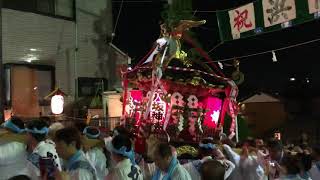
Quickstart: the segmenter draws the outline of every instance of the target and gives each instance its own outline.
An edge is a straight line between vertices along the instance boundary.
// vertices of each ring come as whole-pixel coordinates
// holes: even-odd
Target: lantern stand
[[[64,98],[66,95],[63,91],[58,88],[54,88],[56,89],[51,92],[51,93],[44,98],[46,100],[52,99],[51,100],[51,111],[55,119],[63,113],[64,107]]]

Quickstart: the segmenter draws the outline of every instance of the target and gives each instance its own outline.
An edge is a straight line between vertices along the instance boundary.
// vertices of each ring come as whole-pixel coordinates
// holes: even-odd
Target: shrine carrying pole
[[[167,42],[167,43],[160,61],[161,64],[159,66],[161,67],[155,67],[155,68],[152,73],[152,89],[151,93],[150,98],[148,101],[147,107],[146,111],[144,115],[144,120],[146,120],[147,119],[150,112],[150,110],[153,99],[154,94],[160,83],[160,80],[162,76],[162,65],[167,51],[169,46],[169,42]],[[154,79],[155,78],[157,79]]]

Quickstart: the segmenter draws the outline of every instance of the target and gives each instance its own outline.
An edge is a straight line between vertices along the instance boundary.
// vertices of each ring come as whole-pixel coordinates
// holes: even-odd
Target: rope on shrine
[[[187,13],[216,13],[220,12],[229,11],[234,9],[237,7],[233,7],[224,9],[206,10],[186,10],[180,12]],[[261,0],[255,0],[250,2],[251,3],[255,3]],[[243,3],[242,5],[238,5],[240,8],[243,4],[244,5],[249,3]]]
[[[222,72],[217,66],[214,62],[204,50],[197,46],[196,45],[191,39],[188,35],[185,34],[183,38],[184,38],[184,40],[193,46],[197,52],[199,52],[201,56],[203,56],[204,59],[208,61],[206,62],[211,65],[212,65],[212,66],[220,76],[225,77],[225,76]]]
[[[156,46],[150,50],[137,64],[133,69],[133,70],[130,71],[132,71],[136,69],[139,68],[140,65],[146,61],[146,60],[155,49],[156,48],[158,47]]]

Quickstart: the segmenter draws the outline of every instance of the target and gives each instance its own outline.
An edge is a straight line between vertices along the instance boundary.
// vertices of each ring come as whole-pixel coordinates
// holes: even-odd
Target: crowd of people
[[[265,142],[261,139],[249,138],[243,142],[237,144],[225,136],[204,137],[197,145],[198,157],[186,158],[186,154],[177,154],[177,149],[169,138],[160,138],[155,134],[150,133],[146,136],[135,135],[123,126],[116,127],[110,134],[104,134],[96,127],[88,126],[84,123],[76,123],[72,125],[66,126],[58,122],[50,125],[44,120],[38,119],[25,123],[17,117],[13,117],[1,126],[0,133],[0,180],[39,180],[49,180],[53,179],[60,180],[144,180],[267,180],[320,180],[320,146],[311,146],[307,143],[283,145],[279,140],[271,139]]]

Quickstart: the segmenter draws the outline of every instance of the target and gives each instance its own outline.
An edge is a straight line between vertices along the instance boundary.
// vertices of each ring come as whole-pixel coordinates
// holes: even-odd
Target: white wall
[[[27,63],[49,65],[55,66],[56,70],[56,76],[57,84],[68,94],[72,95],[74,91],[73,71],[75,42],[75,33],[74,22],[31,13],[6,9],[2,9],[2,15],[3,29],[2,33],[3,39],[2,38],[3,48],[3,63]]]
[[[108,55],[106,47],[107,45],[106,40],[103,46],[103,39],[100,35],[102,34],[98,32],[97,33],[97,29],[104,33],[111,34],[112,20],[111,6],[108,5],[106,0],[76,0],[77,8],[76,18],[77,20],[77,31],[78,37],[77,41],[79,50],[77,56],[77,77],[102,77],[109,78],[108,73]],[[94,43],[98,41],[98,45]],[[90,69],[90,71],[87,70]]]
[[[3,39],[3,63],[28,63],[50,65],[56,66],[56,84],[72,98],[75,94],[75,81],[76,77],[102,77],[109,78],[108,54],[104,50],[105,46],[101,46],[101,34],[97,33],[95,27],[110,35],[112,28],[112,15],[111,2],[106,0],[76,0],[77,7],[76,12],[76,16],[77,22],[60,19],[37,14],[7,9],[3,9],[2,14],[3,29],[2,33]],[[64,13],[63,3],[59,3],[59,10]],[[98,46],[93,43],[99,41]],[[65,2],[63,0],[58,1]],[[76,47],[78,50],[76,53]]]

